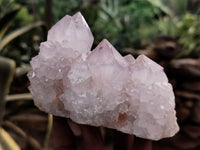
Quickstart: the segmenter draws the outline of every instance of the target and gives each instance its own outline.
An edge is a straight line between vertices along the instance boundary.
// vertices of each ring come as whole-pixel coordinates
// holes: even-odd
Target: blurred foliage
[[[147,28],[153,24],[153,19],[154,17],[157,13],[153,6],[149,2],[145,0],[135,1],[128,0],[124,1],[114,0],[103,0],[100,2],[98,16],[93,27],[92,28],[97,39],[99,40],[103,37],[108,39],[113,44],[120,49],[126,47],[133,47],[137,48],[142,46],[140,45],[146,45],[150,39],[147,38],[150,37],[155,36],[153,30],[147,30]]]
[[[0,51],[10,42],[17,37],[27,32],[36,27],[38,27],[44,25],[44,23],[42,22],[36,22],[36,23],[20,28],[5,36],[0,42]]]
[[[155,26],[159,31],[161,34],[170,36],[175,37],[177,36],[177,23],[182,20],[182,18],[186,13],[187,12],[188,0],[148,0],[154,7],[158,8],[163,12],[158,15],[158,20],[155,20]],[[165,14],[162,14],[163,13]]]
[[[94,44],[94,48],[103,38],[107,38],[121,53],[125,48],[138,49],[146,48],[149,45],[158,37],[165,36],[174,39],[180,44],[181,50],[174,58],[187,57],[200,57],[200,0],[117,0],[52,0],[52,24],[54,24],[64,16],[67,14],[72,15],[79,11],[83,14],[91,29],[95,39]],[[0,114],[2,114],[5,100],[8,102],[29,100],[32,99],[31,94],[22,92],[27,92],[27,79],[26,74],[30,69],[29,63],[32,57],[38,53],[39,47],[39,43],[46,40],[46,28],[41,20],[45,20],[45,0],[33,0],[29,1],[19,0],[0,0],[0,56],[0,70]],[[48,148],[51,128],[52,126],[52,116],[49,115],[48,121],[48,125],[45,138],[42,145],[38,143],[38,141],[31,137],[29,137],[30,144],[37,149]],[[5,139],[4,143],[8,148],[6,149],[17,149],[17,145],[14,141],[4,129],[0,127],[0,137]],[[15,65],[10,65],[16,63],[17,66],[15,76],[19,81],[14,83],[16,89],[12,91],[13,95],[7,96],[11,81],[10,79],[14,76]],[[16,129],[19,135],[25,139],[27,136],[25,132],[17,126],[7,123],[6,126],[9,126],[15,130]],[[14,114],[22,108],[16,108],[9,114]],[[27,107],[27,103],[22,101],[23,107]],[[16,94],[18,89],[23,94]],[[15,61],[13,61],[4,57],[12,58]],[[2,144],[0,140],[0,149],[2,148]],[[12,148],[13,144],[16,148]],[[23,88],[19,86],[26,86]],[[15,143],[10,145],[9,143]]]
[[[51,5],[53,5],[52,10],[53,14],[52,14],[53,19],[51,20],[53,20],[52,24],[54,24],[63,17],[67,14],[73,15],[75,13],[81,9],[83,1],[81,0],[61,0],[57,1],[53,0],[53,4]],[[40,19],[44,19],[44,15],[45,9],[44,11],[45,7],[44,8],[45,4],[45,1],[43,0],[35,0],[35,3],[38,11],[39,17]]]
[[[24,63],[28,63],[33,55],[37,54],[39,41],[40,41],[39,34],[37,33],[34,37],[35,32],[29,32],[32,30],[39,27],[40,26],[44,26],[44,23],[43,23],[39,21],[34,23],[33,20],[33,15],[28,11],[27,7],[20,4],[15,1],[11,0],[1,0],[0,3],[1,5],[0,10],[1,8],[0,17],[0,55],[14,59],[17,65],[18,66],[19,66]]]
[[[0,17],[5,16],[5,14],[9,13],[14,10],[18,9],[19,11],[16,15],[14,22],[16,22],[12,24],[12,28],[20,27],[23,26],[28,25],[32,23],[33,23],[33,16],[28,10],[28,6],[27,8],[25,4],[24,6],[17,2],[17,0],[0,0]]]
[[[183,18],[181,22],[178,25],[178,30],[179,42],[182,46],[182,50],[178,57],[185,57],[190,55],[191,56],[196,57],[200,57],[200,16],[188,13],[187,13]]]
[[[188,14],[196,18],[196,23],[193,21],[186,24],[191,24],[188,26],[195,26],[195,30],[198,30],[198,25],[196,25],[199,19],[198,15],[200,6],[196,1],[192,3],[191,1],[187,0],[122,0],[124,1],[116,0],[67,0],[61,0],[57,1],[53,0],[52,9],[52,24],[54,24],[65,15],[68,14],[72,15],[78,11],[81,11],[90,26],[95,38],[95,42],[94,45],[97,45],[103,38],[107,38],[117,49],[122,51],[125,48],[130,47],[136,49],[144,48],[152,42],[157,37],[162,35],[180,38],[179,43],[183,46],[183,52],[177,56],[180,57],[186,56],[194,52],[198,52],[198,39],[197,41],[198,32],[193,35],[190,32],[190,38],[184,38],[188,31],[183,29],[181,26],[186,23],[185,19]],[[13,21],[7,32],[12,32],[14,29],[31,24],[36,21],[44,20],[45,5],[45,1],[41,0],[24,1],[22,0],[0,0],[0,11],[1,9],[0,17],[13,10],[20,9]],[[41,41],[45,39],[45,34],[41,35],[41,30],[38,30],[25,34],[21,36],[14,41],[1,52],[2,55],[15,59],[18,65],[29,62],[31,58],[38,53],[38,46]],[[192,41],[193,42],[187,42],[185,41]],[[12,48],[12,51],[8,50]]]
[[[0,58],[0,125],[3,119],[4,111],[5,100],[5,96],[9,93],[10,86],[14,76],[15,68],[15,62],[12,60],[7,58],[1,57]]]
[[[54,0],[53,3],[53,9],[52,7],[53,11],[52,9],[53,13],[53,23],[55,23],[63,17],[65,16],[63,15],[69,14],[73,15],[75,13],[81,8],[83,2],[81,1],[83,0],[61,0],[58,2]],[[63,14],[59,11],[57,10],[62,10]]]
[[[3,119],[5,112],[5,98],[8,93],[9,93],[9,89],[14,76],[15,68],[15,62],[12,60],[7,58],[1,57],[0,58],[0,125],[2,125]],[[20,150],[19,146],[16,143],[10,135],[0,126],[0,147],[2,147],[2,149],[11,150],[17,149],[15,150]]]
[[[19,146],[10,135],[7,131],[0,127],[0,140],[1,138],[0,145],[0,150],[20,150],[20,147]]]
[[[149,44],[156,35],[154,29],[149,30],[149,26],[152,26],[156,14],[161,12],[146,0],[134,0],[136,1],[128,0],[123,1],[117,0],[105,0],[97,1],[87,0],[89,1],[77,0],[78,1],[70,0],[67,1],[63,0],[53,1],[53,9],[52,7],[53,15],[53,25],[65,15],[68,14],[72,15],[78,11],[82,13],[86,19],[94,35],[96,44],[102,40],[102,38],[106,38],[115,46],[120,49],[126,47],[139,47]],[[36,0],[36,2],[39,12],[41,19],[44,15],[44,1]]]
[[[11,24],[13,20],[16,16],[19,10],[20,9],[17,9],[13,10],[1,16],[0,21],[0,40],[1,40],[7,31]]]
[[[14,0],[0,0],[0,17],[1,17],[12,10],[15,9],[19,8],[19,5],[15,4]]]
[[[159,20],[155,22],[155,27],[157,27],[159,31],[162,35],[166,35],[180,39],[178,41],[181,46],[182,46],[182,50],[180,52],[176,57],[175,55],[176,58],[185,57],[199,57],[200,55],[200,39],[199,41],[200,33],[200,16],[199,18],[200,12],[200,7],[195,7],[195,9],[190,8],[189,6],[192,5],[190,0],[147,0],[150,2],[156,7],[160,9],[161,11],[165,13],[165,15],[159,16]],[[200,6],[200,0],[198,3],[194,3],[198,6]]]
[[[13,25],[18,26],[16,25],[20,26],[23,26],[28,25],[32,23],[33,23],[33,15],[29,13],[26,7],[21,7],[20,11],[19,12],[16,17],[15,22],[15,24]]]

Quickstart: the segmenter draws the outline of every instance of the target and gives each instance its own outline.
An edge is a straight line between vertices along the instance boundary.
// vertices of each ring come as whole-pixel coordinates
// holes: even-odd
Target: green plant
[[[165,15],[161,15],[158,20],[155,20],[155,27],[157,27],[160,34],[165,35],[171,36],[177,38],[178,38],[178,43],[181,45],[182,49],[178,54],[179,55],[175,56],[176,58],[183,57],[199,57],[200,55],[200,39],[199,41],[200,33],[200,18],[198,14],[200,9],[196,9],[196,12],[189,9],[189,6],[191,2],[188,0],[148,0],[151,4],[158,8],[163,12],[165,13]],[[200,5],[200,3],[198,4],[195,5]]]
[[[40,21],[38,21],[29,25],[23,26],[24,27],[14,28],[13,30],[12,22],[13,24],[14,20],[17,16],[17,15],[20,11],[20,9],[14,9],[9,12],[5,13],[6,14],[1,15],[0,26],[0,55],[5,56],[7,56],[11,58],[14,58],[18,66],[19,64],[20,66],[20,61],[18,61],[18,59],[22,59],[24,58],[19,56],[15,57],[10,57],[8,54],[12,53],[11,54],[15,53],[16,56],[22,52],[19,50],[16,51],[14,47],[13,49],[13,46],[9,48],[9,43],[13,42],[16,38],[22,37],[25,33],[31,33],[30,31],[39,27],[43,27],[43,32],[46,33],[47,29],[45,23]],[[28,54],[29,51],[27,49],[26,53]],[[31,56],[28,56],[28,57],[30,61]],[[25,41],[24,41],[25,43],[27,42]],[[17,42],[16,46],[18,44]],[[21,44],[20,42],[19,44]],[[25,39],[26,41],[26,38]]]
[[[23,27],[14,31],[3,38],[0,42],[0,51],[9,43],[14,39],[27,32],[33,29],[34,28],[41,26],[42,26],[46,25],[42,22],[37,22],[33,24],[28,26]]]
[[[31,5],[26,2],[22,2],[19,0],[0,0],[0,11],[1,9],[0,16],[0,55],[6,57],[8,57],[14,59],[17,65],[18,66],[22,65],[21,64],[29,62],[32,56],[34,56],[38,51],[38,46],[40,41],[44,40],[47,30],[45,23],[40,21],[33,21],[33,15],[30,14],[30,9]],[[29,7],[26,7],[26,3],[27,5]]]
[[[4,113],[5,102],[5,98],[9,91],[10,86],[14,76],[15,68],[15,62],[12,60],[7,58],[1,57],[0,58],[0,125],[2,125],[3,118],[5,111]],[[8,133],[0,126],[0,147],[4,148],[2,149],[14,150],[14,149],[18,150],[20,149],[19,147]]]
[[[158,16],[158,20],[155,20],[155,27],[157,27],[160,34],[171,36],[177,36],[177,24],[182,18],[185,14],[187,12],[188,0],[148,0],[154,7],[159,9],[166,15],[162,15],[161,12]]]
[[[5,96],[8,94],[10,86],[10,85],[13,79],[15,70],[15,62],[12,60],[7,58],[1,57],[0,58],[0,125],[3,119],[4,109],[5,100]]]
[[[183,17],[183,18],[181,22],[179,22],[178,26],[178,30],[179,42],[182,46],[182,51],[176,56],[179,57],[183,57],[190,56],[199,57],[200,55],[200,17],[197,15],[192,14],[188,13]]]
[[[18,28],[15,28],[12,23],[16,18],[19,12],[23,12],[25,10],[22,8],[14,8],[12,4],[13,1],[10,0],[9,6],[5,6],[10,8],[10,10],[5,10],[0,13],[0,56],[0,69],[0,140],[0,149],[15,150],[20,150],[20,148],[15,141],[9,134],[2,126],[3,125],[7,126],[8,125],[15,130],[20,133],[22,137],[26,138],[29,137],[25,134],[23,130],[16,126],[8,124],[3,120],[5,112],[5,105],[10,86],[15,73],[16,60],[14,60],[1,56],[5,56],[7,52],[13,51],[13,50],[9,44],[13,42],[14,40],[15,39],[32,30],[35,28],[42,27],[46,28],[44,23],[40,21],[30,24],[30,25]],[[30,137],[29,141],[33,143],[32,145],[36,147],[35,149],[42,149],[40,145],[36,140]],[[45,147],[47,147],[49,139],[49,133],[48,133],[46,137],[46,142]],[[0,5],[1,4],[7,5],[4,2],[9,0],[2,0],[4,1],[0,1]],[[18,95],[15,95],[15,100],[20,98]],[[21,24],[25,24],[28,22],[24,22]],[[4,7],[0,7],[1,10]],[[49,131],[51,127],[51,125],[48,130]],[[20,18],[19,16],[18,19]]]
[[[10,27],[13,20],[16,16],[19,10],[20,9],[15,9],[5,14],[1,14],[0,21],[0,40],[1,40],[7,31],[9,27]]]
[[[113,44],[118,48],[120,49],[126,47],[132,47],[137,48],[142,46],[148,44],[155,35],[155,32],[148,32],[149,36],[144,32],[148,31],[146,30],[143,32],[142,28],[147,28],[152,25],[154,17],[158,12],[155,11],[153,5],[147,1],[146,0],[134,1],[128,0],[124,1],[114,0],[102,0],[99,5],[99,7],[98,16],[92,29],[97,39],[101,41],[102,37],[106,37]],[[142,43],[141,39],[144,39]]]
[[[15,0],[0,0],[0,13],[1,11],[0,16],[1,17],[5,14],[11,11],[12,10],[19,8],[19,5],[16,5],[14,1]]]

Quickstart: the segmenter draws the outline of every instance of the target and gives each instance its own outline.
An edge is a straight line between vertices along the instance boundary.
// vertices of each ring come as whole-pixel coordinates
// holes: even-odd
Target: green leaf
[[[11,59],[6,58],[2,57],[0,57],[0,125],[3,119],[4,112],[5,100],[5,96],[8,94],[10,86],[14,76],[15,68],[15,62]]]
[[[16,30],[9,34],[0,41],[0,51],[10,42],[14,39],[31,30],[40,26],[45,26],[45,23],[40,21],[38,22],[37,22],[28,26],[26,26]]]
[[[1,40],[11,24],[13,20],[16,16],[20,9],[17,9],[13,10],[6,14],[0,18],[0,40]]]
[[[173,13],[174,15],[175,18],[176,16],[180,18],[181,17],[186,13],[188,5],[188,0],[166,0],[165,4],[168,6]]]
[[[164,0],[148,0],[150,3],[156,7],[160,8],[161,10],[171,17],[175,16],[174,15],[170,8],[169,9],[168,5],[167,5],[162,1]]]

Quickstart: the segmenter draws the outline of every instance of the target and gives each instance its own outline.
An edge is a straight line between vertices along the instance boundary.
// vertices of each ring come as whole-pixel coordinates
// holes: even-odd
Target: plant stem
[[[10,85],[13,79],[15,71],[15,62],[12,60],[7,58],[1,57],[0,58],[0,126],[1,124],[3,119],[5,103],[5,97],[8,93],[9,91]]]

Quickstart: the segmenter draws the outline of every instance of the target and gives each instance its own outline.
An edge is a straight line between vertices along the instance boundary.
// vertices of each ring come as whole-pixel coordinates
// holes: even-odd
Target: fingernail
[[[79,125],[73,122],[69,119],[67,119],[68,124],[70,127],[74,135],[75,136],[80,137],[82,134],[81,129]]]

